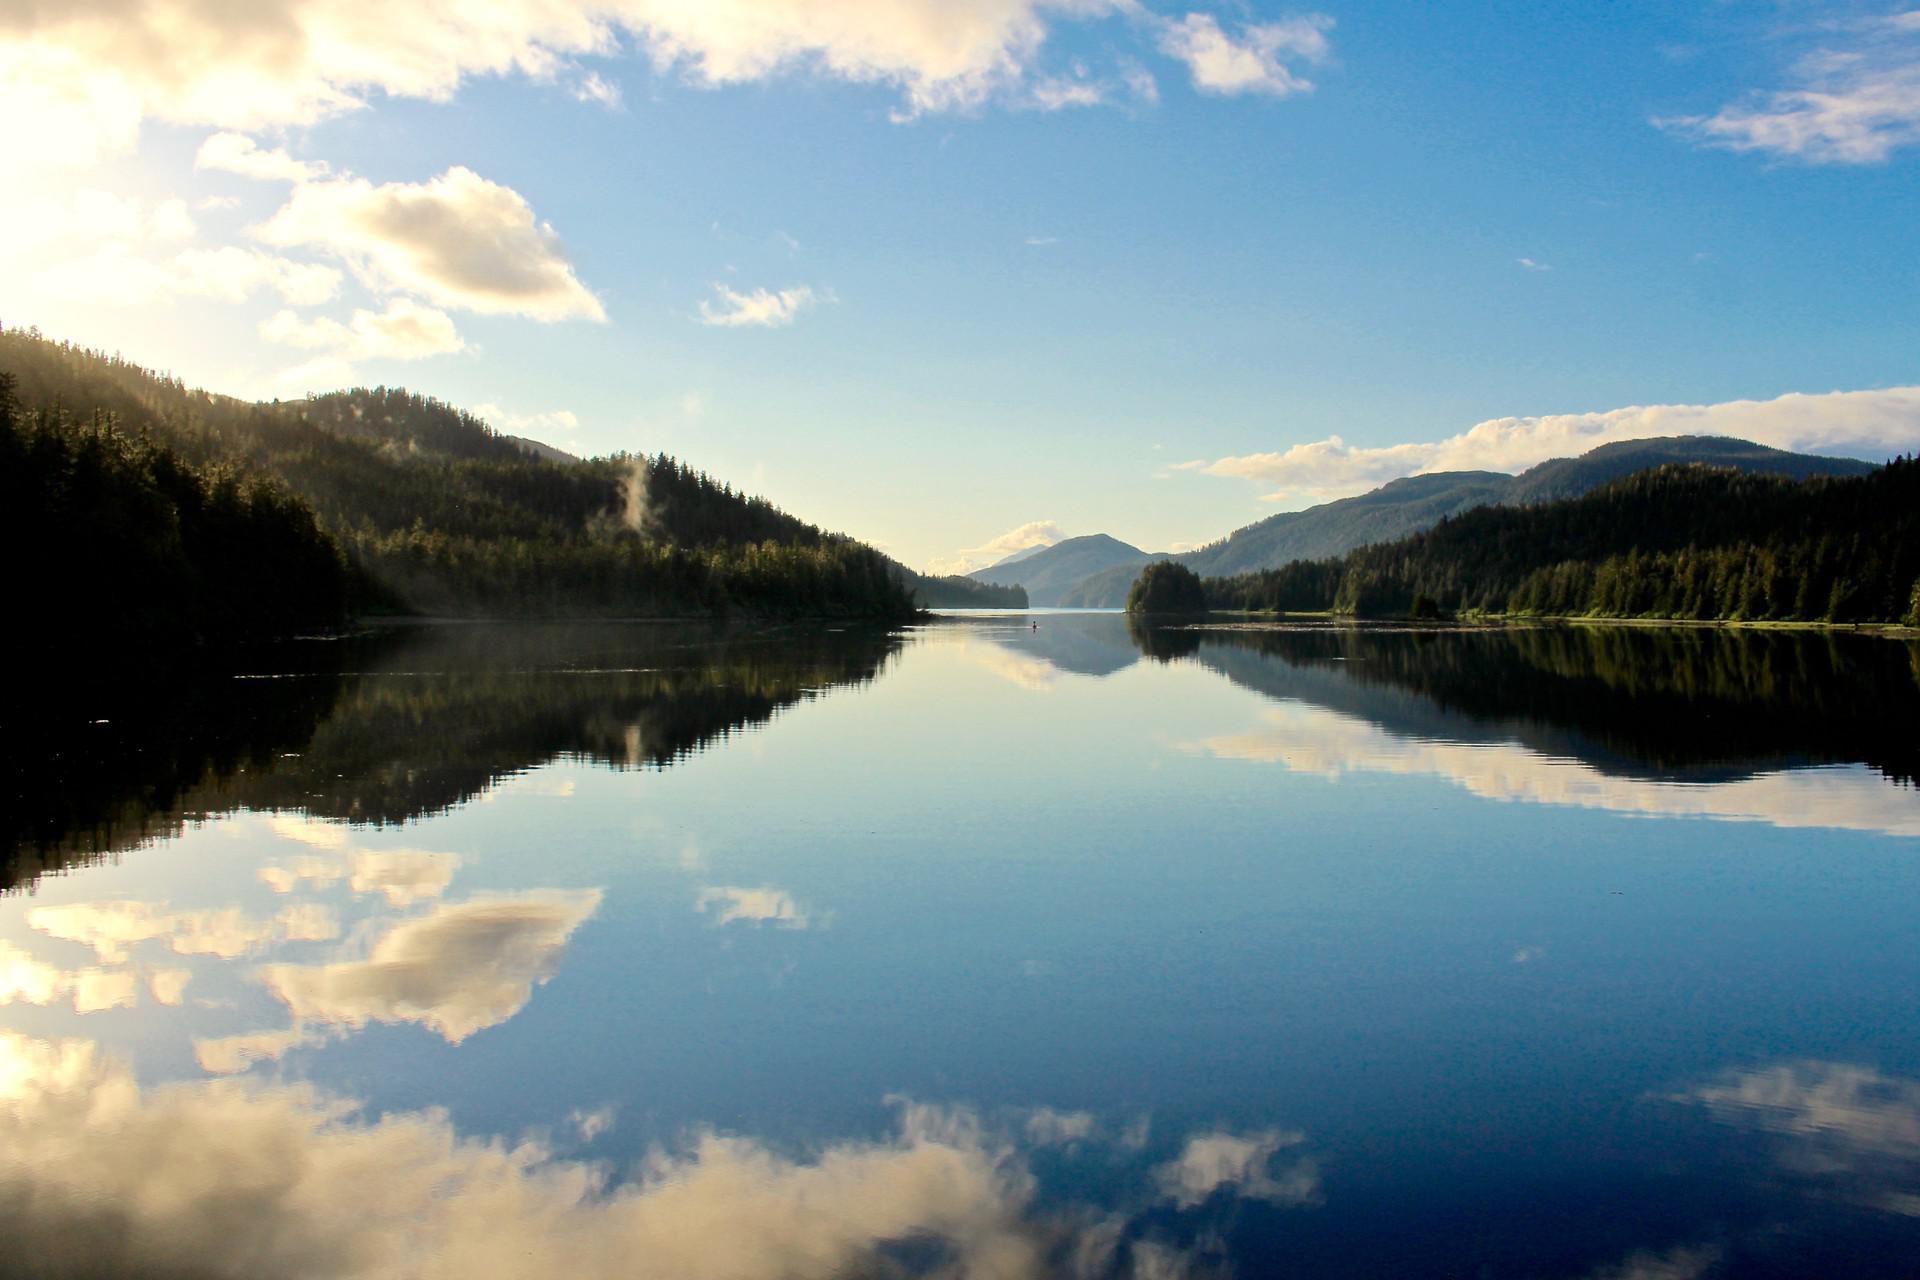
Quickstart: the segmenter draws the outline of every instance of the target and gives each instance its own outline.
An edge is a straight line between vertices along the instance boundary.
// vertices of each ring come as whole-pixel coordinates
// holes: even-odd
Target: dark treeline
[[[1868,476],[1796,480],[1694,466],[1666,466],[1631,476],[1578,498],[1525,507],[1479,507],[1401,541],[1362,547],[1340,558],[1206,582],[1210,608],[1227,610],[1328,611],[1364,616],[1461,614],[1850,622],[1920,622],[1920,462],[1898,458]]]
[[[345,553],[355,610],[460,615],[688,615],[736,611],[757,615],[904,616],[914,608],[914,591],[950,604],[970,593],[923,579],[851,537],[826,532],[663,455],[572,460],[551,450],[541,452],[442,402],[398,389],[366,388],[261,405],[202,392],[113,356],[14,330],[0,333],[0,368],[16,374],[20,402],[55,420],[67,414],[117,424],[119,435],[169,450],[192,468],[229,474],[248,493],[269,491],[244,476],[275,480],[307,507]],[[235,581],[242,594],[258,588],[258,577]],[[291,585],[305,581],[298,571],[276,575]]]
[[[235,811],[289,812],[370,825],[402,823],[467,802],[509,776],[561,757],[617,769],[664,768],[823,692],[873,680],[901,642],[886,626],[734,628],[718,623],[517,623],[377,628],[341,641],[303,643],[253,651],[268,679],[197,678],[155,686],[139,706],[123,706],[105,723],[87,724],[63,713],[66,697],[41,720],[17,702],[0,715],[0,760],[8,789],[0,806],[0,889],[30,885],[42,874],[111,857],[176,834],[184,824]]]
[[[1920,781],[1920,643],[1852,632],[1554,625],[1429,628],[1323,625],[1319,626],[1134,628],[1135,643],[1151,659],[1192,658],[1248,689],[1276,699],[1320,705],[1413,739],[1495,743],[1516,741],[1546,756],[1577,759],[1609,774],[1709,781],[1810,764],[1862,763],[1908,786]]]
[[[311,510],[277,483],[218,462],[196,464],[149,434],[129,435],[104,413],[79,421],[60,408],[27,410],[18,405],[13,376],[0,370],[0,535],[13,550],[9,595],[19,613],[13,635],[41,661],[72,668],[140,660],[177,659],[275,636],[338,625],[348,606],[349,573],[339,547],[317,524]]]

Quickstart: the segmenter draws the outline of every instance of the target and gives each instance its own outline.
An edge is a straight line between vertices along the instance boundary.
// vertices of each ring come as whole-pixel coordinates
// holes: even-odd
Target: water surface
[[[1626,629],[1136,629],[1111,614],[951,618],[911,628],[432,627],[272,655],[244,678],[156,690],[150,703],[10,722],[9,894],[0,912],[0,1272],[59,1275],[1206,1275],[1649,1277],[1909,1274],[1920,1236],[1919,659],[1912,643],[1842,634]]]

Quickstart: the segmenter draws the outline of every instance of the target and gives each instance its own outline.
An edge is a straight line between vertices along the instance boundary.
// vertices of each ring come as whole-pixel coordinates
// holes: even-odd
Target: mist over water
[[[1849,635],[1623,628],[1132,628],[1116,614],[951,617],[906,630],[635,625],[418,628],[277,656],[244,679],[167,690],[111,716],[45,707],[16,734],[0,965],[0,1273],[29,1275],[1324,1276],[1703,1277],[1905,1274],[1920,1240],[1919,795],[1920,652],[1911,642]]]

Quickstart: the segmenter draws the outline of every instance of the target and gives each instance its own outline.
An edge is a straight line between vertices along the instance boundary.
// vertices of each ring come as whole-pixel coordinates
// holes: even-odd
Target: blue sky
[[[1265,515],[1434,468],[1507,469],[1630,435],[1712,431],[1871,457],[1920,446],[1920,10],[1817,4],[1400,5],[1151,4],[1109,0],[513,0],[474,13],[436,0],[397,10],[365,0],[284,0],[236,9],[212,0],[85,0],[0,19],[0,110],[37,124],[0,176],[30,195],[0,214],[0,320],[110,348],[216,389],[266,397],[375,382],[411,386],[580,453],[662,449],[922,566],[963,568],[1038,538],[1105,531],[1153,550],[1198,544]]]

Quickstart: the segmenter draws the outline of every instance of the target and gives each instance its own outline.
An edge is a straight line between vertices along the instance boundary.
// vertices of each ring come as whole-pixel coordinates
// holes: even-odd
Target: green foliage
[[[363,388],[283,403],[253,404],[201,392],[112,356],[12,331],[0,334],[0,367],[17,372],[23,399],[36,405],[82,404],[118,417],[195,465],[235,475],[273,477],[306,506],[346,551],[358,610],[457,616],[656,616],[740,612],[759,615],[903,617],[912,611],[917,575],[847,536],[828,533],[663,455],[620,455],[586,461],[544,455],[452,406],[396,388]]]
[[[1157,561],[1147,565],[1128,593],[1126,608],[1129,614],[1183,614],[1204,613],[1208,606],[1207,596],[1200,579],[1190,568],[1173,561]]]
[[[1029,608],[1029,596],[1022,585],[1001,585],[977,581],[961,574],[937,577],[914,575],[909,572],[906,584],[913,590],[916,604],[930,608],[1024,609]]]
[[[1920,578],[1916,578],[1910,595],[1908,611],[1902,620],[1909,627],[1920,627]]]
[[[349,577],[337,543],[319,528],[310,510],[278,485],[219,465],[196,466],[148,434],[129,435],[104,411],[82,423],[61,410],[23,410],[17,403],[12,375],[0,372],[0,536],[24,552],[15,558],[14,597],[28,625],[16,629],[19,639],[65,670],[175,657],[337,624],[345,618]]]
[[[1866,476],[1792,479],[1692,466],[1668,466],[1640,473],[1578,498],[1533,506],[1476,508],[1402,541],[1358,548],[1342,558],[1207,582],[1208,600],[1216,608],[1333,610],[1358,616],[1409,616],[1423,600],[1439,612],[1553,616],[1855,622],[1895,620],[1912,609],[1911,585],[1920,570],[1920,462],[1899,458]]]

